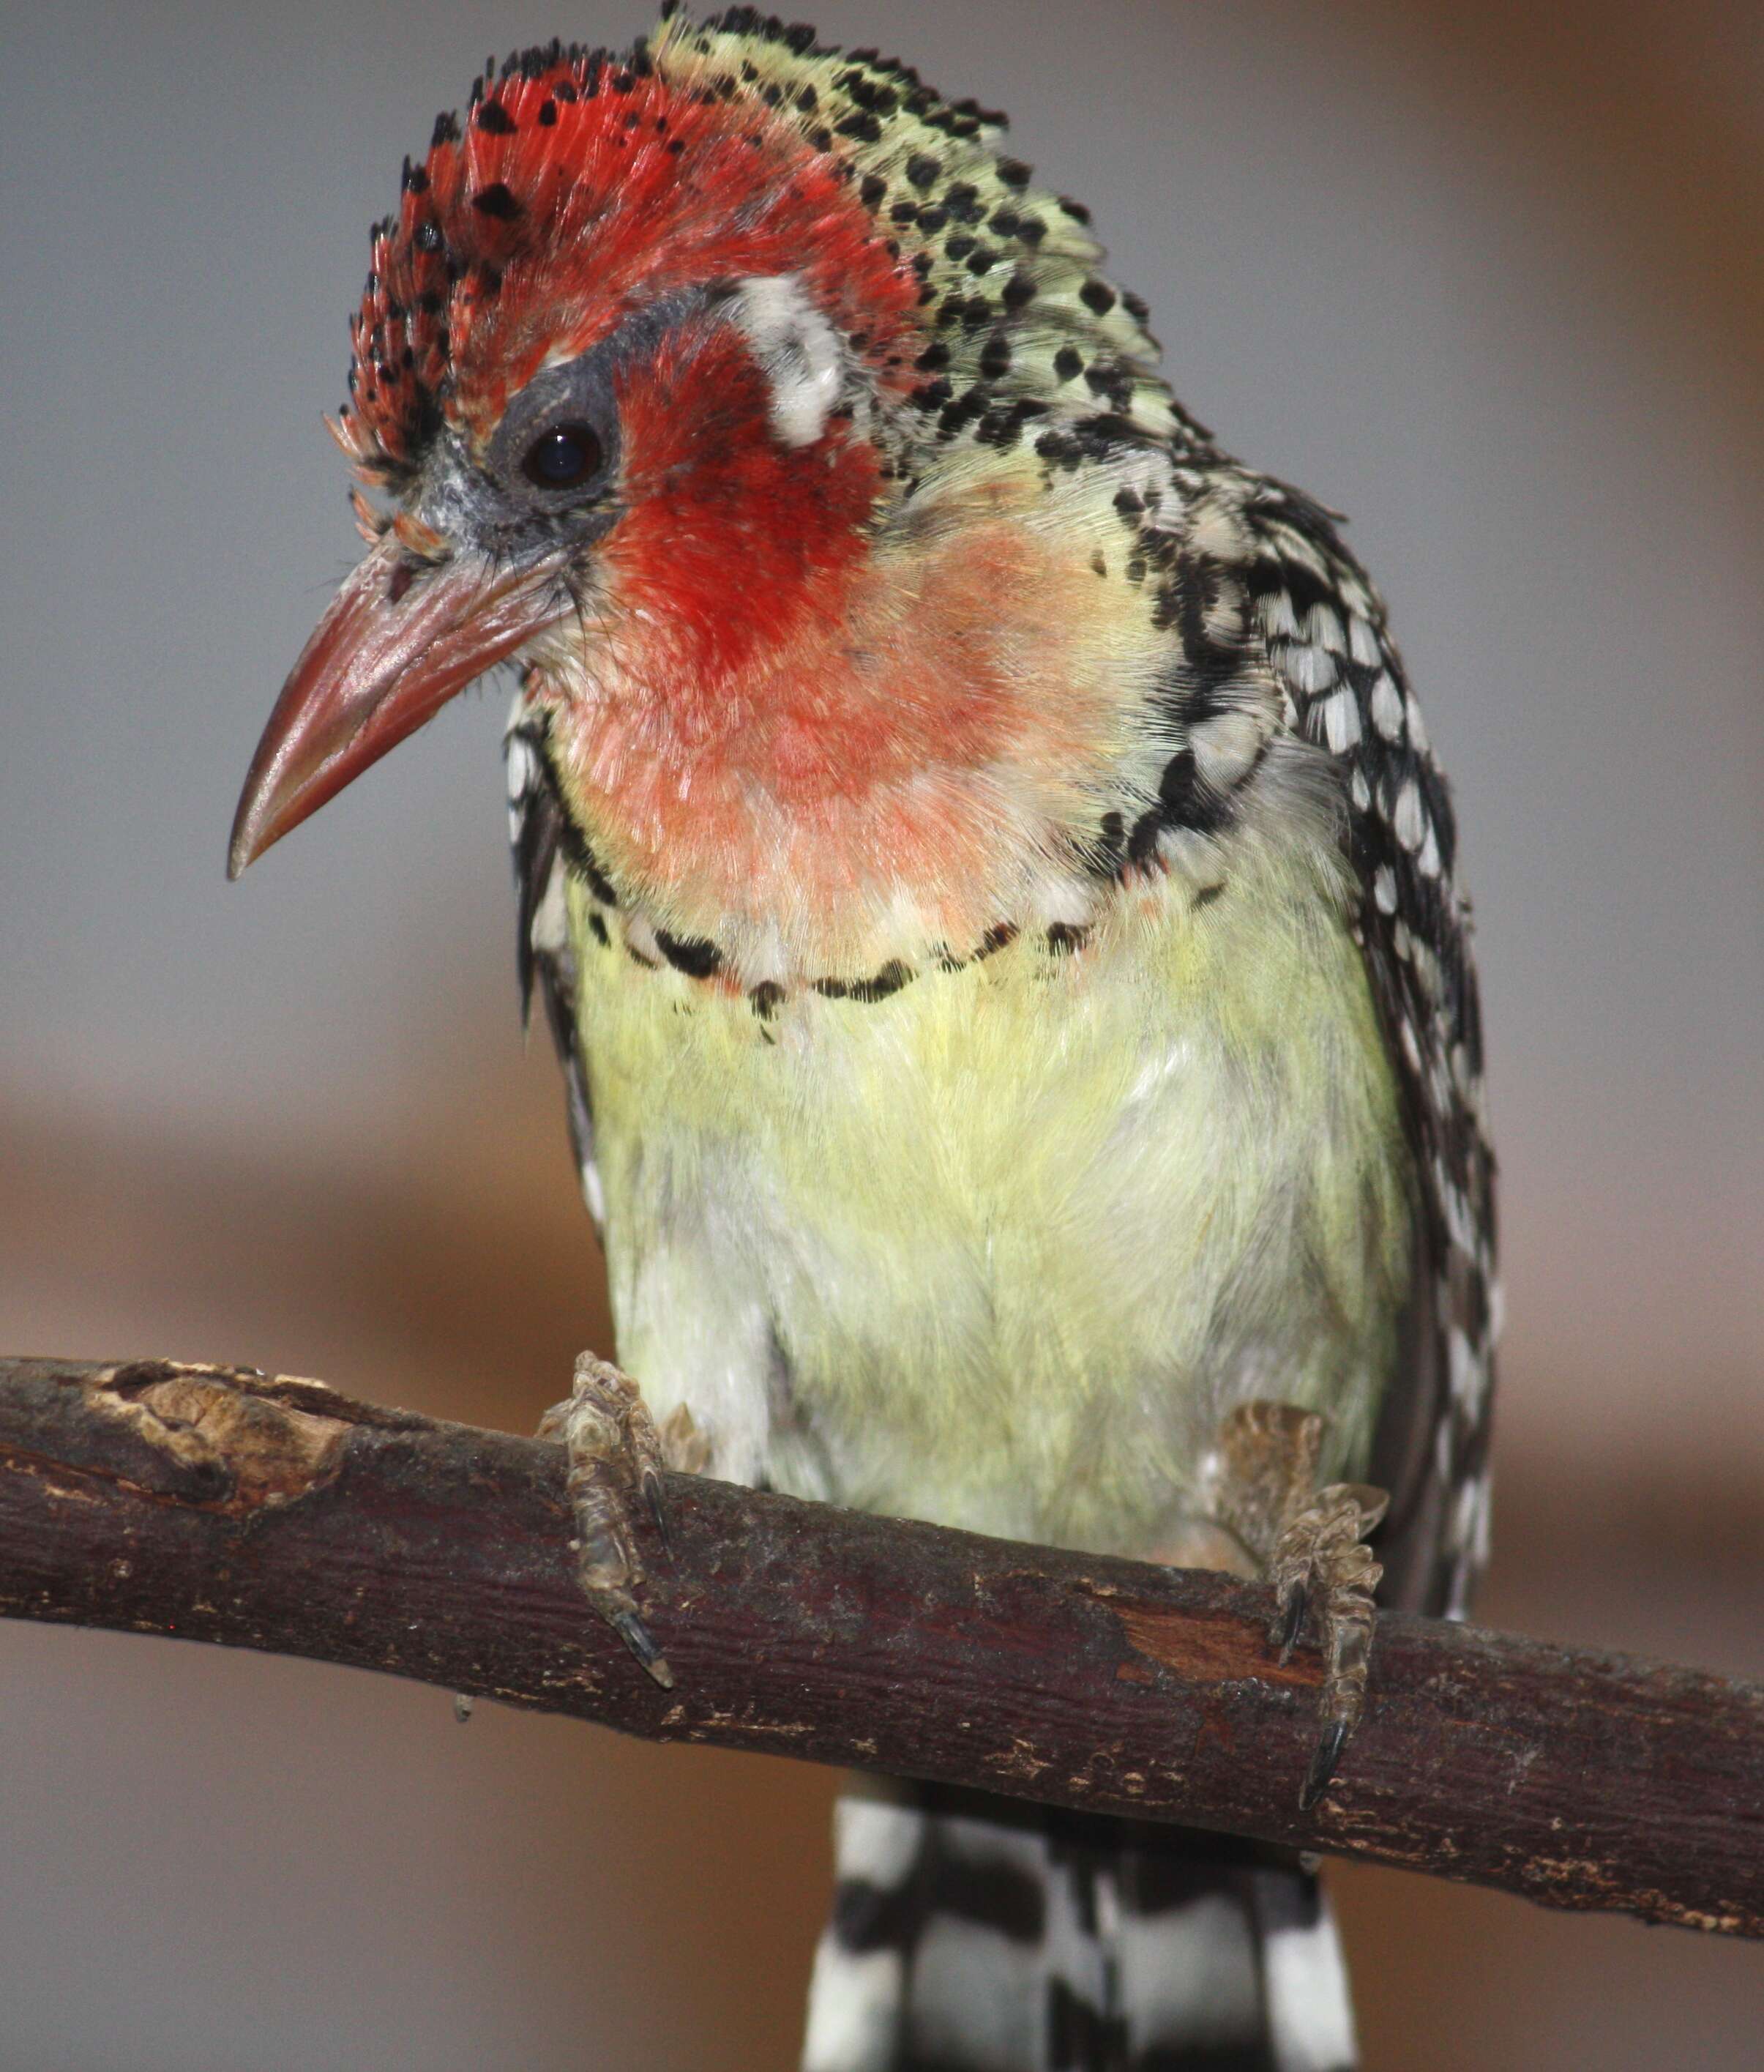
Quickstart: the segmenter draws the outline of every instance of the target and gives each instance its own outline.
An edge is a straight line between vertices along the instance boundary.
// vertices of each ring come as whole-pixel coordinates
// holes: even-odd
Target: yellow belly
[[[1152,1551],[1188,1511],[1197,1464],[1224,1410],[1247,1396],[1280,1396],[1329,1413],[1329,1475],[1363,1474],[1379,1396],[1390,1379],[1408,1265],[1410,1180],[1393,1089],[1358,951],[1312,870],[1267,855],[1202,905],[1175,879],[1123,894],[1079,953],[1060,956],[1028,937],[961,971],[933,970],[876,1003],[801,994],[763,1022],[744,998],[669,969],[646,969],[587,927],[590,896],[575,887],[569,919],[580,963],[580,1032],[592,1096],[619,1355],[658,1412],[685,1400],[713,1440],[715,1471],[876,1510],[1101,1550]]]

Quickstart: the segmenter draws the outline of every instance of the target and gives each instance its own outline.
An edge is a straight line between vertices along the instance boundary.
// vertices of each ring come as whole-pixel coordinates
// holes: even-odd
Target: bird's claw
[[[626,1643],[633,1655],[661,1688],[673,1689],[675,1682],[673,1672],[654,1638],[638,1611],[616,1610],[608,1614],[609,1622]]]
[[[1298,1797],[1300,1811],[1310,1811],[1331,1783],[1352,1732],[1353,1721],[1337,1719],[1325,1725],[1320,1730]]]
[[[1302,1578],[1294,1582],[1277,1604],[1276,1614],[1270,1630],[1270,1642],[1277,1647],[1279,1663],[1285,1667],[1303,1630],[1309,1605],[1309,1597]]]

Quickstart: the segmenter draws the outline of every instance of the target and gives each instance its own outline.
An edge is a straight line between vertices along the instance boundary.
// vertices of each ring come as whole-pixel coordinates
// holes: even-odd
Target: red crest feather
[[[683,84],[661,76],[641,47],[623,60],[598,53],[539,52],[479,83],[465,121],[443,116],[423,164],[406,164],[400,212],[375,228],[371,271],[353,328],[354,363],[339,435],[365,471],[384,479],[402,472],[444,420],[478,442],[493,430],[508,400],[545,364],[584,352],[639,303],[690,282],[800,271],[816,301],[883,366],[904,364],[898,347],[920,299],[921,280],[853,192],[851,166],[833,149],[820,150],[732,73]]]

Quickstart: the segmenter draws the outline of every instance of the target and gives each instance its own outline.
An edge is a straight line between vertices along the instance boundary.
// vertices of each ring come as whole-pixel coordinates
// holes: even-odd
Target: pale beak
[[[346,581],[301,655],[275,705],[255,754],[239,803],[231,838],[228,875],[235,879],[263,852],[425,722],[466,685],[573,609],[556,556],[501,565],[475,554],[425,565],[388,532]]]

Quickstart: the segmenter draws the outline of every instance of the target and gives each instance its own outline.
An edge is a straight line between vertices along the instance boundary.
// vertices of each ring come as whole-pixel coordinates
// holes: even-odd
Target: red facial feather
[[[585,700],[562,681],[538,680],[534,690],[564,721],[556,736],[570,795],[605,841],[603,859],[667,911],[710,927],[710,916],[798,912],[810,928],[848,911],[852,892],[892,886],[937,917],[951,943],[974,940],[991,924],[1001,797],[1017,771],[1085,772],[1093,763],[1107,726],[1096,689],[1069,665],[1097,607],[1097,586],[1086,565],[1003,520],[970,528],[905,573],[859,552],[794,591],[803,608],[724,671],[707,674],[681,667],[682,610],[631,611],[632,594],[619,588],[615,671]]]
[[[375,232],[371,270],[355,331],[351,398],[341,427],[345,442],[367,471],[386,475],[409,462],[439,416],[480,442],[493,430],[509,400],[544,363],[585,351],[638,306],[686,285],[745,276],[801,273],[810,296],[846,335],[862,336],[877,368],[904,360],[920,285],[853,192],[849,167],[834,154],[814,150],[793,125],[745,97],[734,105],[708,91],[686,92],[657,77],[585,56],[505,79],[477,101],[463,129],[445,118],[424,166],[408,169],[399,216]]]
[[[781,446],[769,425],[769,386],[740,338],[724,325],[676,334],[650,360],[628,372],[619,406],[626,454],[626,515],[601,549],[601,575],[621,613],[642,612],[667,631],[669,681],[711,697],[752,657],[786,643],[804,615],[837,612],[842,575],[865,551],[860,530],[871,516],[881,477],[876,451],[839,420],[813,446]]]

